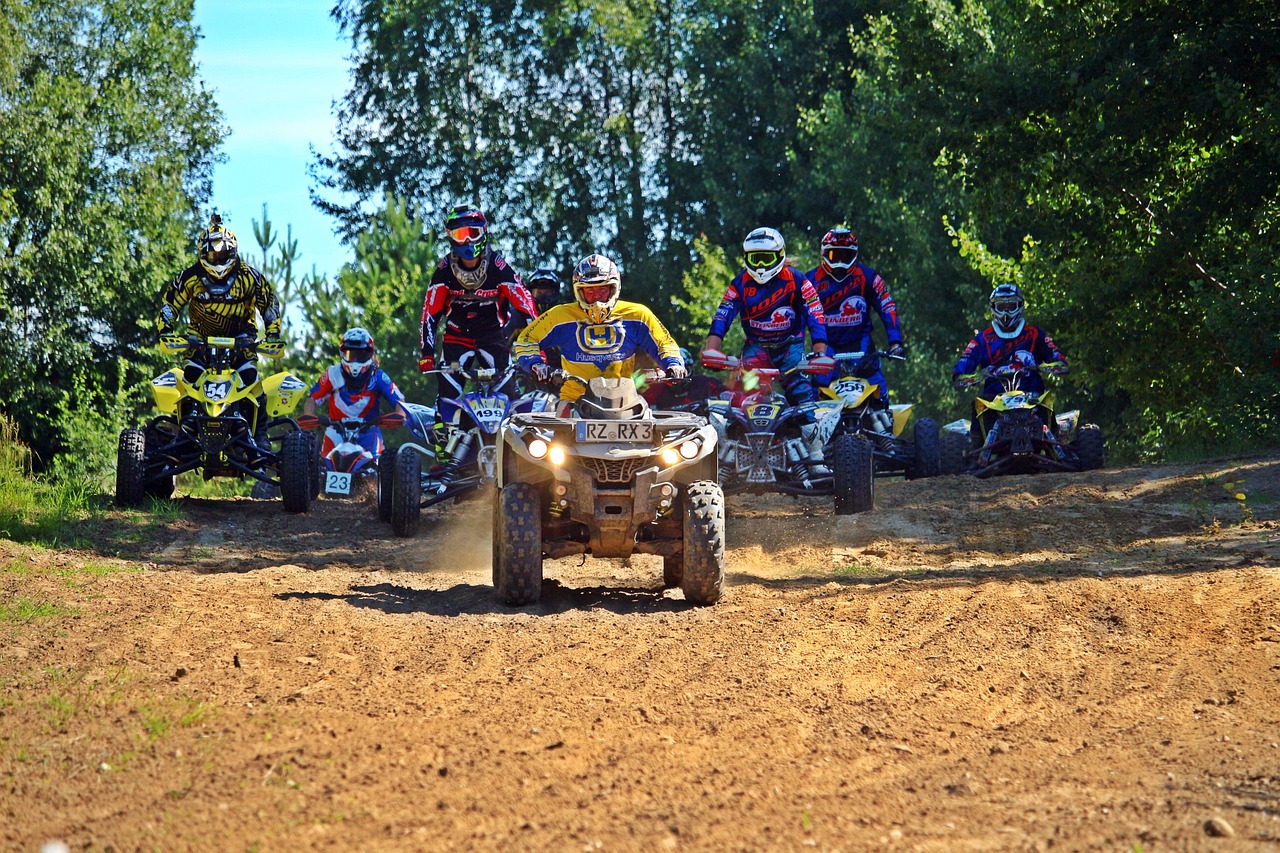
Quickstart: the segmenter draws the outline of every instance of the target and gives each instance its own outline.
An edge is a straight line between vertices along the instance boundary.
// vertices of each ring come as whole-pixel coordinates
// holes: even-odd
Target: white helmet
[[[596,324],[606,323],[610,318],[612,310],[620,295],[621,280],[619,270],[616,264],[606,256],[594,253],[582,259],[575,267],[572,278],[574,294],[578,304],[586,312],[589,322]],[[609,289],[607,298],[603,300],[598,298],[589,302],[584,294],[586,289],[607,286]]]
[[[1018,337],[1025,327],[1024,311],[1025,301],[1019,286],[1011,283],[1003,283],[994,288],[989,298],[989,306],[991,310],[994,330],[999,338],[1012,339]]]
[[[371,334],[363,327],[353,327],[344,334],[340,344],[340,352],[342,359],[341,369],[350,379],[359,380],[372,372],[376,365],[376,348]]]
[[[750,232],[744,241],[743,248],[747,271],[758,284],[765,284],[781,271],[785,263],[786,250],[784,238],[778,230],[762,226]]]

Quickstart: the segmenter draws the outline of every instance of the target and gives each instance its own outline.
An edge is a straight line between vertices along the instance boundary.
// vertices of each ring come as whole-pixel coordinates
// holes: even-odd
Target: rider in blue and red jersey
[[[1019,286],[1007,282],[997,286],[990,295],[989,304],[993,322],[971,340],[953,369],[953,384],[959,391],[984,383],[981,396],[990,401],[1005,390],[1000,378],[979,374],[984,368],[1017,367],[1038,367],[1041,371],[1057,375],[1068,372],[1067,359],[1046,333],[1038,327],[1027,324],[1024,317],[1025,301]],[[1045,384],[1039,372],[1031,372],[1022,377],[1019,388],[1028,392],[1038,394],[1044,392]],[[981,435],[985,436],[995,415],[988,410],[991,418],[984,417],[981,424],[975,422],[974,427],[981,426]],[[976,429],[973,434],[976,441],[978,437]]]
[[[395,408],[402,408],[406,398],[388,375],[378,364],[373,338],[367,330],[357,327],[345,332],[340,345],[342,363],[330,367],[323,373],[304,403],[304,414],[314,415],[317,404],[327,403],[326,417],[334,421],[346,418],[357,418],[372,422],[380,417],[380,401],[385,401]],[[382,453],[384,446],[379,428],[375,426],[363,433],[360,439],[360,445],[376,459]],[[342,434],[331,425],[326,430],[321,454],[326,457],[342,439]]]
[[[825,233],[821,243],[820,265],[806,274],[812,282],[823,305],[828,345],[834,353],[868,352],[872,346],[872,312],[879,315],[887,336],[887,355],[905,357],[905,346],[895,303],[882,277],[871,267],[858,262],[859,248],[858,238],[847,229],[837,228]],[[888,406],[888,389],[882,371],[878,368],[865,378],[882,389],[881,402]],[[819,385],[828,384],[834,377],[834,372],[817,378]]]
[[[785,243],[781,234],[773,228],[757,228],[748,235],[743,245],[746,266],[730,284],[712,321],[702,357],[704,366],[714,369],[724,369],[727,357],[720,349],[734,319],[740,317],[746,339],[742,355],[743,362],[758,366],[772,366],[782,371],[787,396],[793,404],[815,401],[816,391],[809,374],[795,369],[805,355],[805,334],[807,329],[816,353],[824,353],[827,348],[827,337],[822,305],[812,284],[800,270],[786,264]],[[828,362],[835,367],[828,357],[816,367]]]

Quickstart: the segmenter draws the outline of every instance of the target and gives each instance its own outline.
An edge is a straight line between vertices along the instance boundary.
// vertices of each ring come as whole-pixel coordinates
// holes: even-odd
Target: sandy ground
[[[879,483],[875,512],[835,520],[826,500],[764,496],[730,498],[728,591],[718,606],[692,609],[677,591],[661,592],[659,560],[550,562],[541,604],[520,611],[498,604],[489,585],[489,508],[481,499],[429,511],[415,540],[396,540],[367,504],[321,501],[307,517],[286,516],[277,502],[183,500],[169,516],[123,512],[80,534],[82,547],[56,552],[0,541],[0,839],[0,845],[30,851],[55,838],[75,850],[871,850],[1277,850],[1280,836],[1280,456],[982,482],[964,478]]]

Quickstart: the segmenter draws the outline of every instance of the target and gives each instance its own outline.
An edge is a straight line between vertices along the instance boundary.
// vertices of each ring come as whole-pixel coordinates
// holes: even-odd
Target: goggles
[[[341,351],[343,360],[350,363],[362,363],[371,359],[374,354],[374,349],[365,347],[367,348],[346,348]]]
[[[856,256],[856,252],[851,248],[835,247],[831,247],[823,250],[823,257],[830,262],[837,263],[846,263],[851,264],[854,260]]]
[[[745,253],[745,258],[747,266],[753,269],[766,268],[774,265],[781,260],[781,253],[776,251],[757,250]]]
[[[1021,310],[1022,304],[1020,300],[1014,299],[1000,299],[992,302],[991,306],[994,313],[999,314],[1011,314]]]
[[[205,253],[206,260],[213,264],[224,264],[230,261],[234,256],[234,252],[225,241],[219,241]]]
[[[475,242],[484,236],[485,232],[484,226],[474,225],[463,225],[451,229],[447,229],[447,233],[450,240],[456,243],[460,243]]]

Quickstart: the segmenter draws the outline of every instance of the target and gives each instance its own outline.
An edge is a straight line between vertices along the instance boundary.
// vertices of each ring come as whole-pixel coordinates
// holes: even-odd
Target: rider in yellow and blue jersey
[[[541,315],[517,336],[513,350],[520,366],[545,383],[551,371],[543,356],[542,347],[559,350],[562,368],[584,382],[566,382],[561,391],[562,400],[576,400],[585,390],[585,382],[593,378],[618,378],[632,376],[637,352],[644,351],[675,379],[687,377],[687,370],[678,345],[650,309],[638,303],[619,301],[621,282],[619,269],[610,258],[593,253],[579,262],[573,274],[574,302],[555,306]]]

